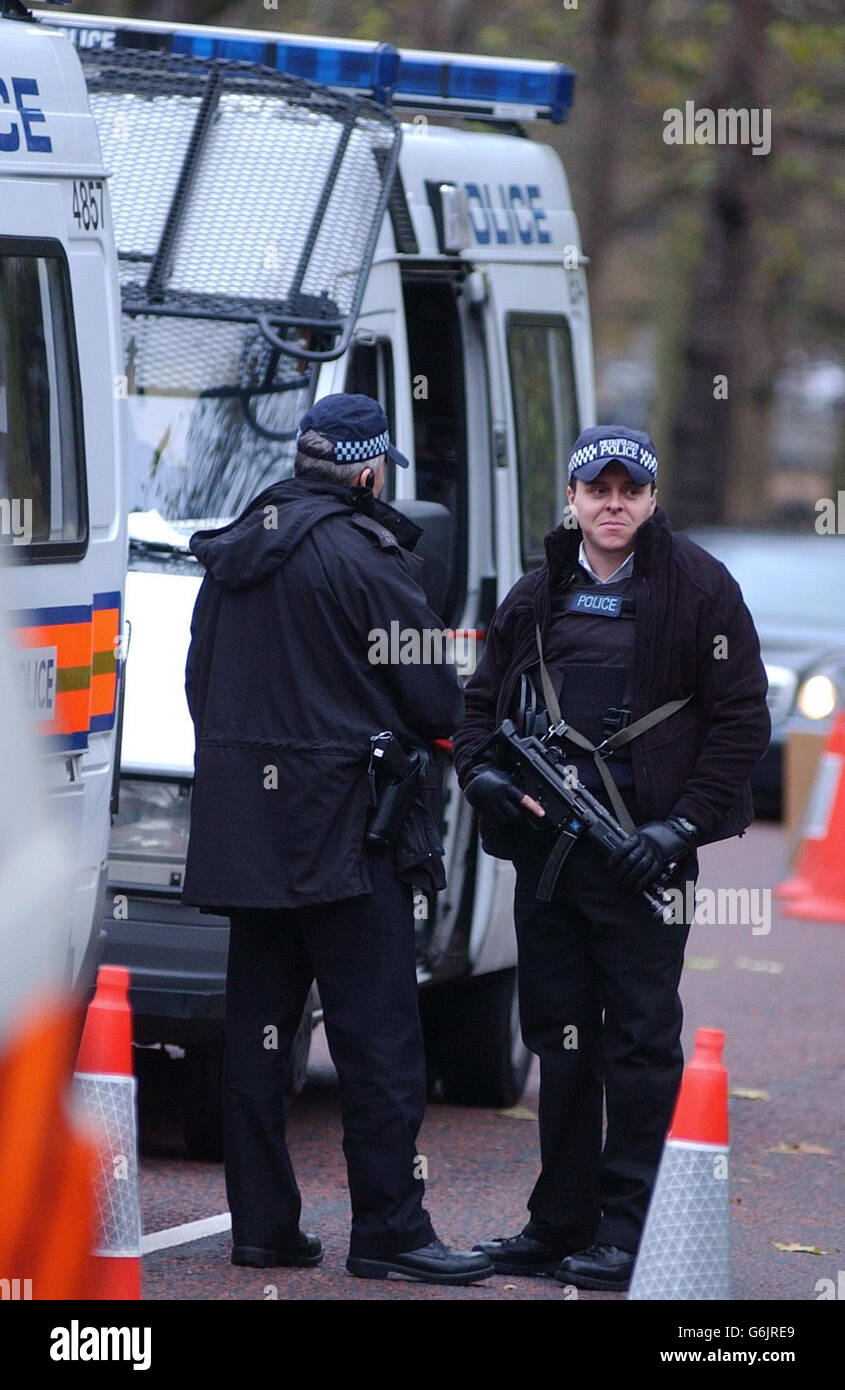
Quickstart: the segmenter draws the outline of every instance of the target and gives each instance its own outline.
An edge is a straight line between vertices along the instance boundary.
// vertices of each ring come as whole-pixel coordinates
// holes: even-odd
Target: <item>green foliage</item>
[[[388,10],[377,6],[373,6],[365,11],[358,19],[351,31],[351,37],[361,40],[378,41],[385,40],[391,29],[391,17]]]

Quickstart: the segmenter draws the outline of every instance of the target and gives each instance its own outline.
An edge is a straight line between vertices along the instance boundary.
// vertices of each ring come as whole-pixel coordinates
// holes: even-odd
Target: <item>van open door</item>
[[[495,480],[497,524],[496,545],[500,601],[520,576],[544,561],[543,537],[562,521],[566,504],[567,465],[571,447],[580,430],[594,421],[594,400],[591,340],[583,271],[578,264],[567,270],[563,264],[514,265],[490,264],[486,270],[489,288],[487,337],[494,394],[494,430],[497,441]]]

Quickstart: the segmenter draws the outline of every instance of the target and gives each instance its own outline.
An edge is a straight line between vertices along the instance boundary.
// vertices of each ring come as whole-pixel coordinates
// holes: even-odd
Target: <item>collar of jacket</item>
[[[353,509],[376,520],[393,534],[401,547],[412,552],[424,530],[397,509],[377,498],[371,490],[363,487],[355,487],[345,490],[353,495]]]
[[[235,519],[222,527],[195,533],[198,537],[221,535],[233,529],[250,513],[267,505],[291,500],[290,485],[294,481],[300,485],[301,491],[335,498],[349,507],[350,511],[358,511],[373,518],[393,533],[402,548],[412,552],[422,533],[422,529],[408,517],[375,496],[370,488],[342,486],[325,479],[292,476],[273,483],[252,499]]]
[[[580,527],[568,527],[562,523],[544,537],[546,561],[538,573],[538,582],[534,597],[535,617],[545,633],[551,609],[550,590],[559,583],[571,579],[578,564],[578,554],[583,535]],[[667,561],[671,548],[671,531],[664,511],[658,505],[652,515],[638,529],[635,536],[633,578],[637,580],[648,577]]]
[[[671,544],[671,533],[665,513],[659,506],[655,511],[638,529],[635,536],[633,577],[647,575],[667,558]],[[577,567],[579,547],[584,537],[580,527],[568,527],[563,523],[545,536],[544,543],[548,581],[552,586]]]

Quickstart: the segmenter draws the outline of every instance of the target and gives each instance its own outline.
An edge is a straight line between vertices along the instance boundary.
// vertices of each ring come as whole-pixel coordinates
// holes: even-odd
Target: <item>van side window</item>
[[[465,347],[455,278],[424,270],[418,276],[408,271],[403,277],[403,293],[410,365],[417,498],[445,506],[451,520],[442,547],[446,570],[440,616],[446,625],[456,626],[461,620],[466,600],[470,524],[465,369]]]
[[[0,238],[0,544],[13,544],[30,562],[83,558],[88,539],[87,494],[83,440],[79,370],[67,263],[59,242]]]
[[[579,424],[570,327],[565,317],[512,314],[507,317],[507,344],[516,433],[521,521],[522,564],[528,570],[544,560],[543,537],[561,522],[566,504],[566,472],[569,453],[580,428]]]
[[[395,409],[392,346],[388,338],[371,341],[354,339],[350,347],[344,389],[347,393],[366,395],[378,400],[387,414],[391,439],[395,441]],[[386,471],[382,499],[388,501],[392,493],[393,481],[393,470],[390,466]]]

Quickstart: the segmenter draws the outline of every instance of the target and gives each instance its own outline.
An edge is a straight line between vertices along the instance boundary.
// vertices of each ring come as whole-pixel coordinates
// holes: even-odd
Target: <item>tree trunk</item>
[[[580,169],[579,221],[584,249],[591,259],[590,283],[597,279],[605,245],[614,235],[618,195],[620,154],[629,124],[630,104],[628,73],[641,55],[646,33],[646,23],[651,0],[594,0],[589,9],[590,59],[579,74],[576,86],[576,113],[581,138],[572,154]]]
[[[669,501],[674,522],[679,525],[714,524],[724,519],[743,524],[760,518],[765,504],[768,458],[768,392],[763,384],[768,376],[763,289],[760,261],[760,227],[767,156],[754,154],[752,144],[719,145],[716,149],[716,175],[707,200],[701,262],[682,354],[684,381],[670,435],[673,460]],[[710,109],[763,109],[767,22],[770,16],[770,0],[738,0],[718,58],[716,75],[704,103]]]

